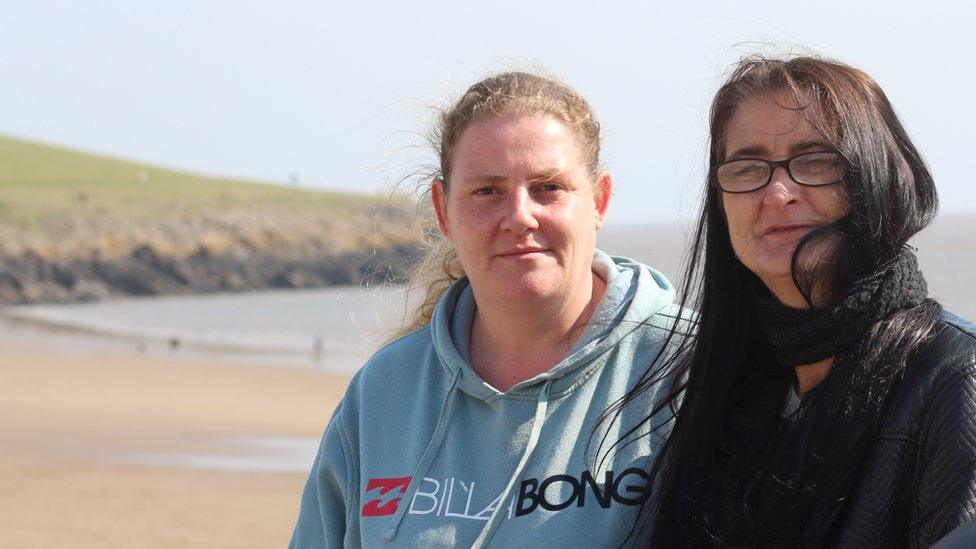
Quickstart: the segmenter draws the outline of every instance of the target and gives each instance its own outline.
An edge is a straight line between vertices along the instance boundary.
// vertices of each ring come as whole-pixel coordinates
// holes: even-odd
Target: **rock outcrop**
[[[225,211],[191,212],[134,220],[120,214],[91,215],[68,211],[51,223],[28,230],[0,221],[0,303],[15,304],[100,300],[111,296],[175,294],[279,288],[306,288],[403,278],[418,254],[419,228],[411,201],[400,199],[380,205],[378,199],[362,198],[339,207],[320,210],[313,208],[298,211],[236,208]]]

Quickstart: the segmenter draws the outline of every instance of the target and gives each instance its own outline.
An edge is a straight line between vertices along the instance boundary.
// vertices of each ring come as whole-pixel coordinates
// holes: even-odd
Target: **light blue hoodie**
[[[429,326],[402,337],[381,349],[356,375],[330,421],[304,491],[291,547],[484,547],[614,547],[624,543],[635,524],[638,510],[649,494],[645,476],[671,418],[666,410],[627,436],[668,389],[667,382],[657,383],[611,421],[600,421],[601,415],[630,390],[655,358],[677,310],[672,285],[658,272],[625,258],[611,258],[597,250],[592,267],[609,285],[589,325],[567,357],[551,369],[502,393],[481,380],[468,362],[468,340],[476,306],[467,279],[458,280],[439,301]],[[622,437],[629,443],[612,446]]]

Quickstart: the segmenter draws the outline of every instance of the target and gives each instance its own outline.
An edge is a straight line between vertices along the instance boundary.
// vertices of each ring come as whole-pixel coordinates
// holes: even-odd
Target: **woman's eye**
[[[742,167],[738,167],[734,170],[733,174],[736,176],[746,176],[753,175],[765,172],[765,166],[757,163],[757,164],[746,165]]]
[[[562,185],[555,183],[548,183],[541,185],[540,190],[548,192],[558,191],[562,189]]]

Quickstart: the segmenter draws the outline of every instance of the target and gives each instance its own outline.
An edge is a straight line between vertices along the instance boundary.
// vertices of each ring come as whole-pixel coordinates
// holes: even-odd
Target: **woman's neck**
[[[761,278],[762,283],[777,300],[784,305],[798,309],[811,309],[810,303],[797,286],[791,276],[777,277]],[[827,290],[828,284],[819,279],[810,292],[810,298],[816,308],[830,307],[830,301]]]
[[[784,305],[798,309],[806,309],[810,308],[809,303],[793,282],[792,278],[787,279],[763,280],[764,284],[774,298]]]
[[[802,398],[812,389],[825,379],[835,361],[834,357],[829,357],[816,362],[795,366],[798,396]],[[763,281],[767,288],[774,297],[785,306],[797,309],[811,309],[809,302],[790,277],[789,279],[782,279],[774,281]],[[816,288],[814,300],[818,307],[824,305],[823,292]]]
[[[595,273],[583,282],[583,288],[567,294],[570,298],[541,303],[500,304],[479,302],[470,334],[470,360],[475,371],[482,379],[503,393],[516,384],[549,370],[566,356],[583,332],[589,320],[606,291],[606,283]]]
[[[835,361],[834,357],[829,357],[814,363],[795,366],[797,382],[797,394],[802,399],[811,390],[824,380],[828,374]]]

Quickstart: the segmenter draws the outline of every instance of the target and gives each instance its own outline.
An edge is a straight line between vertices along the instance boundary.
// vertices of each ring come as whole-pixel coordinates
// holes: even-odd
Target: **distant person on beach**
[[[317,363],[321,362],[323,356],[324,346],[324,339],[322,334],[315,334],[313,341],[313,348],[312,353],[314,362]]]
[[[427,295],[404,334],[380,350],[356,376],[328,425],[303,496],[291,547],[485,547],[615,547],[628,537],[622,526],[633,522],[648,495],[646,474],[670,415],[666,411],[625,433],[665,390],[656,385],[632,399],[644,405],[603,419],[601,412],[624,397],[664,347],[664,336],[676,313],[672,286],[660,273],[628,259],[611,257],[595,249],[596,232],[603,225],[612,190],[612,177],[600,166],[600,128],[589,105],[577,92],[550,78],[510,71],[477,82],[441,116],[438,134],[439,171],[429,189],[442,236],[413,280]],[[609,448],[603,443],[628,435],[630,443]]]
[[[708,184],[680,303],[698,310],[696,334],[680,339],[688,353],[663,359],[661,368],[683,381],[646,416],[680,403],[673,430],[650,475],[656,495],[645,509],[653,547],[927,547],[976,516],[976,326],[947,312],[927,294],[927,286],[908,240],[928,225],[936,213],[937,197],[932,177],[881,88],[865,73],[841,63],[813,57],[781,59],[747,58],[740,63],[712,101]],[[955,543],[974,540],[972,528],[952,538]],[[628,402],[623,408],[644,407],[644,402]],[[645,379],[653,381],[663,374],[655,370]]]

